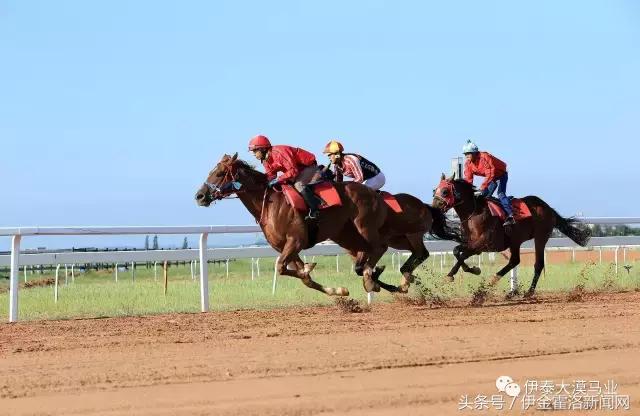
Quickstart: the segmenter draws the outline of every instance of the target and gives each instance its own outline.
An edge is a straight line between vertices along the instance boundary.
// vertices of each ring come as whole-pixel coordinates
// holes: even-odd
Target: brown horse
[[[374,269],[377,262],[387,250],[387,246],[381,243],[380,231],[386,217],[387,209],[381,198],[372,190],[360,184],[348,183],[335,185],[342,202],[342,206],[334,206],[323,210],[315,224],[305,222],[303,216],[287,202],[283,193],[273,191],[268,188],[266,175],[257,171],[245,162],[238,159],[237,153],[233,156],[225,155],[208,176],[206,181],[194,196],[199,206],[208,206],[215,200],[223,199],[235,194],[254,217],[262,229],[269,244],[280,253],[277,269],[280,274],[299,278],[307,286],[329,295],[348,296],[349,292],[346,288],[337,288],[325,287],[312,280],[310,274],[316,264],[306,264],[300,259],[299,252],[327,239],[340,240],[347,245],[355,247],[367,254],[363,256],[363,280],[366,291],[373,291],[378,286],[373,277]],[[342,235],[344,229],[353,231]]]
[[[376,266],[373,278],[383,288],[391,292],[399,292],[406,293],[410,285],[415,279],[413,271],[429,257],[429,253],[424,243],[424,235],[428,233],[437,238],[461,242],[461,236],[457,226],[449,222],[443,212],[424,203],[420,199],[408,194],[396,194],[395,197],[403,212],[397,213],[389,209],[384,223],[380,233],[386,239],[385,244],[395,249],[410,251],[411,255],[401,267],[402,280],[399,287],[388,285],[378,279],[384,268]],[[358,239],[351,235],[355,231],[347,229],[333,240],[347,250],[354,260],[356,274],[362,275],[362,264],[366,259],[357,244]],[[375,290],[379,290],[376,286]]]
[[[445,212],[453,207],[460,219],[462,227],[462,233],[465,241],[453,250],[457,261],[447,276],[452,281],[461,266],[466,273],[480,274],[480,269],[476,267],[471,268],[464,262],[468,257],[485,252],[498,252],[509,249],[511,254],[508,264],[493,277],[490,283],[494,285],[508,272],[520,263],[520,246],[527,240],[534,239],[535,247],[535,257],[534,276],[530,287],[525,296],[529,297],[533,295],[540,275],[545,266],[544,261],[544,249],[555,227],[580,246],[586,246],[590,238],[590,230],[575,218],[565,218],[561,216],[545,202],[536,196],[528,196],[521,199],[531,211],[532,216],[518,221],[514,226],[505,228],[499,218],[492,216],[486,198],[474,196],[475,188],[466,181],[447,178],[443,173],[440,183],[434,192],[433,205]],[[518,293],[513,291],[510,296]]]

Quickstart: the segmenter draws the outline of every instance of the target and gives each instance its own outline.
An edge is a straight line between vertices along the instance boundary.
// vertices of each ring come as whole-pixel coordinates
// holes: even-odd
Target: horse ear
[[[455,173],[451,175],[452,176],[447,179],[449,181],[454,181],[455,177]]]
[[[231,162],[235,162],[236,161],[238,157],[238,153],[237,152],[232,156],[231,161]]]
[[[446,178],[445,174],[443,172],[441,175],[441,180],[445,180]]]

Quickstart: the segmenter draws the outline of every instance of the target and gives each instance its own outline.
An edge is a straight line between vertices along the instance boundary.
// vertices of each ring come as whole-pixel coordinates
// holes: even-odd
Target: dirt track
[[[490,412],[458,411],[460,395],[496,394],[495,378],[507,374],[522,383],[527,380],[616,380],[621,394],[631,394],[632,415],[640,412],[640,292],[592,296],[580,302],[566,302],[566,296],[546,296],[533,303],[494,303],[477,309],[458,304],[439,309],[400,303],[375,305],[370,312],[350,314],[333,307],[126,318],[0,324],[0,414],[198,415],[203,414],[244,415],[309,415],[313,414],[396,415],[494,414]]]

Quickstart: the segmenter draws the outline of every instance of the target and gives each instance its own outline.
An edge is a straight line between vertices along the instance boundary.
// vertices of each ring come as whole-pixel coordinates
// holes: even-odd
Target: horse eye
[[[445,190],[442,190],[441,194],[446,197],[448,194],[449,193],[447,189],[443,189]]]
[[[433,189],[433,196],[436,196],[437,192],[437,189]]]
[[[219,172],[215,175],[218,177],[223,177],[225,174],[225,172],[223,171]]]

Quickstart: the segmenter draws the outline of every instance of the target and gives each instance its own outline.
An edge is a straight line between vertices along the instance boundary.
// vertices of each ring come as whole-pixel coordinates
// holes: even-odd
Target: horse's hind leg
[[[410,234],[405,236],[411,250],[411,254],[405,263],[401,266],[400,270],[402,274],[402,281],[399,287],[400,291],[404,293],[408,292],[410,284],[414,282],[415,278],[413,273],[417,267],[421,264],[429,257],[429,253],[424,244],[422,234]]]
[[[507,273],[520,264],[520,244],[510,247],[510,251],[511,253],[509,261],[506,266],[496,273],[496,274],[491,280],[489,284],[492,286],[496,285],[499,280]]]
[[[525,297],[530,297],[534,295],[537,284],[540,276],[545,266],[544,257],[544,253],[546,245],[550,236],[551,235],[535,236],[535,257],[534,274],[533,279],[531,285],[529,289],[525,295]]]

